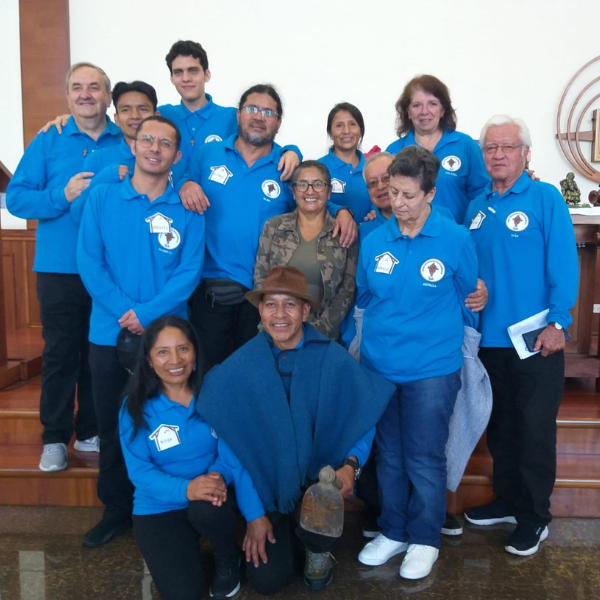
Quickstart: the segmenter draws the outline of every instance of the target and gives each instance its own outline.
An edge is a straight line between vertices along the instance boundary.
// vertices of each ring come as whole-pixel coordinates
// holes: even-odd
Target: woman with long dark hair
[[[197,337],[191,325],[179,316],[160,317],[151,323],[142,335],[140,355],[126,391],[124,403],[120,413],[120,437],[129,476],[135,487],[133,515],[133,525],[135,538],[162,598],[166,600],[198,599],[206,590],[201,562],[199,541],[201,536],[210,540],[214,548],[216,569],[210,592],[212,598],[230,598],[239,590],[239,553],[235,537],[236,514],[234,501],[228,497],[226,483],[221,475],[211,469],[217,455],[217,436],[195,411],[195,401],[202,385],[203,373]]]

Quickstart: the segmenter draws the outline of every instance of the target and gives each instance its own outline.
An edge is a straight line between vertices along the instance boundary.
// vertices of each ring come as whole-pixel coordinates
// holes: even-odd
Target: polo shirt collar
[[[505,192],[500,198],[503,199],[511,194],[519,194],[527,191],[531,185],[532,180],[528,173],[525,170],[523,173],[517,180],[510,189]],[[491,195],[496,191],[492,189],[494,183],[489,181],[485,188],[486,198],[489,201]]]
[[[329,159],[333,164],[335,169],[341,166],[346,166],[350,165],[335,155],[333,146],[328,151]],[[353,169],[353,172],[362,172],[365,163],[365,159],[364,155],[361,151],[357,149],[356,153],[359,157],[359,162],[356,168]]]
[[[204,119],[208,119],[214,111],[214,104],[212,100],[212,96],[208,94],[204,94],[208,102],[201,108],[196,111],[190,111],[181,100],[180,107],[182,114],[183,118],[186,119],[194,115],[198,116]]]
[[[108,116],[105,116],[107,124],[106,128],[102,132],[99,137],[97,141],[101,139],[104,135],[121,136],[122,134],[120,128],[109,119]],[[73,116],[71,116],[68,121],[66,126],[63,128],[63,132],[67,135],[89,135],[84,132],[80,131]]]
[[[420,236],[433,237],[437,237],[441,234],[442,218],[431,206],[431,211],[422,229],[415,238]],[[383,227],[388,227],[387,235],[386,237],[387,241],[392,241],[408,237],[400,232],[398,221],[394,214]]]
[[[132,200],[136,198],[141,198],[145,196],[137,191],[133,187],[131,183],[131,177],[133,176],[128,174],[121,183],[120,191],[123,199],[126,200]],[[169,182],[165,191],[162,196],[160,196],[154,200],[151,204],[154,205],[162,203],[173,204],[179,204],[180,202],[179,196]]]

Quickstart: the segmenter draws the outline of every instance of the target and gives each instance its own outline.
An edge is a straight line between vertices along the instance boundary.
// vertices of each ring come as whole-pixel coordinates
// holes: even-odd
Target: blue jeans
[[[377,426],[376,441],[377,451],[376,458],[380,500],[382,512],[378,522],[382,532],[387,538],[397,541],[440,547],[440,531],[445,521],[446,503],[446,462],[445,449],[449,433],[449,423],[461,383],[459,370],[452,374],[395,385],[397,389]]]

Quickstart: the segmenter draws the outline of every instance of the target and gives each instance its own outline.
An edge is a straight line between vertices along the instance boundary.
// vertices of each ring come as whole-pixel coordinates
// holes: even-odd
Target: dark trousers
[[[260,318],[257,308],[246,300],[237,305],[225,306],[213,301],[207,294],[207,287],[204,281],[195,291],[190,300],[190,321],[196,330],[208,368],[221,363],[235,350],[257,335]]]
[[[84,440],[97,435],[91,385],[91,377],[88,359],[88,337],[91,300],[78,274],[37,273],[37,289],[43,338],[45,343],[43,354],[40,407],[40,419],[43,426],[42,440],[44,444],[55,443],[69,444],[74,428],[78,439]],[[74,424],[73,420],[76,388],[78,409]]]
[[[133,487],[128,476],[121,448],[118,430],[118,417],[123,389],[127,381],[128,373],[118,362],[116,346],[103,346],[90,343],[90,363],[92,374],[94,401],[97,418],[100,445],[99,472],[97,486],[98,498],[106,505],[105,518],[116,521],[122,521],[130,518],[133,504]]]
[[[374,440],[370,455],[362,470],[360,477],[356,483],[356,495],[364,501],[368,512],[371,519],[379,517],[381,513],[381,507],[378,495],[378,486],[375,455],[376,455],[376,442]]]
[[[340,538],[334,538],[308,532],[302,529],[299,525],[300,505],[297,509],[293,514],[284,514],[277,512],[266,513],[273,526],[274,536],[276,540],[275,545],[266,540],[267,563],[260,562],[257,569],[252,562],[246,562],[246,571],[249,583],[260,593],[266,595],[276,593],[288,583],[294,571],[294,557],[297,551],[302,552],[303,547],[313,552],[329,552],[338,544]]]
[[[133,516],[134,536],[158,590],[163,600],[197,600],[206,593],[205,579],[201,563],[200,537],[205,537],[212,543],[215,554],[224,556],[237,555],[239,551],[236,542],[236,518],[235,503],[231,497],[220,507],[215,507],[211,503],[202,501],[191,502],[189,508],[157,514]]]
[[[556,421],[564,384],[564,352],[559,352],[544,358],[539,354],[521,361],[513,348],[480,348],[479,356],[490,377],[493,394],[493,408],[487,431],[487,443],[494,462],[493,470],[494,492],[514,509],[514,514],[518,522],[536,526],[545,525],[551,521],[550,500],[554,485],[556,472]]]

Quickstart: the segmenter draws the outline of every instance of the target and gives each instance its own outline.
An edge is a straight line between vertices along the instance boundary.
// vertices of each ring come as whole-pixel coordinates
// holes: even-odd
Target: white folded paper
[[[523,334],[547,326],[546,317],[550,309],[545,310],[519,322],[512,325],[507,328],[510,338],[521,359],[525,359],[540,352],[530,352],[527,347],[523,338]]]

